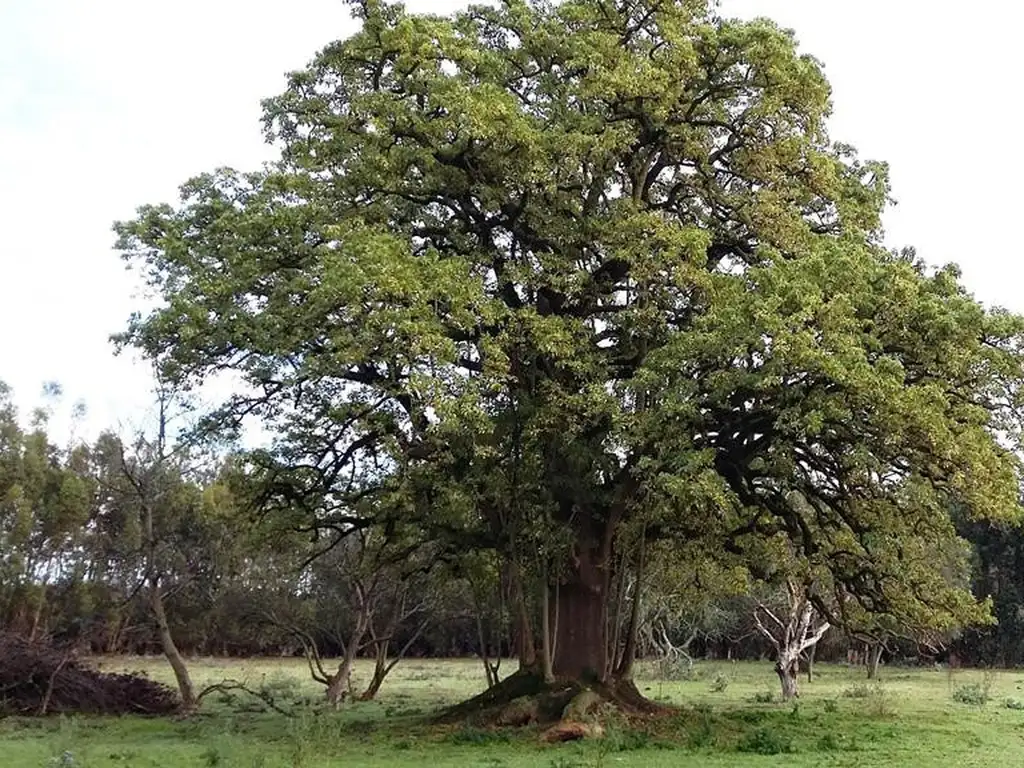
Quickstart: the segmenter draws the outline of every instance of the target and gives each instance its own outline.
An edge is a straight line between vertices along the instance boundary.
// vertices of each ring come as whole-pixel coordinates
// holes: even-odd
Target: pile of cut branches
[[[86,666],[73,652],[39,641],[31,642],[15,634],[0,631],[0,715],[44,715],[54,713],[125,714],[168,714],[178,710],[179,702],[176,693],[166,686],[138,675],[104,673]]]

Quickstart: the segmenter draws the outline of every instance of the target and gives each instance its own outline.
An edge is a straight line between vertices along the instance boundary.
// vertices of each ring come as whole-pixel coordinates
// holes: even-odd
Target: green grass
[[[1004,766],[1024,763],[1024,712],[1017,706],[1024,698],[1024,671],[997,672],[884,669],[879,684],[865,682],[862,670],[820,664],[815,683],[803,683],[799,704],[780,704],[771,663],[697,663],[689,680],[669,681],[641,675],[638,683],[647,696],[681,706],[678,714],[638,726],[609,725],[606,738],[582,744],[543,745],[537,728],[506,730],[460,726],[441,728],[427,725],[424,715],[479,691],[484,677],[478,662],[408,660],[394,669],[377,702],[348,704],[341,712],[324,712],[320,706],[321,691],[298,660],[223,661],[202,659],[191,662],[198,686],[230,677],[274,693],[276,703],[295,714],[291,717],[260,710],[259,702],[245,696],[207,698],[201,715],[185,720],[134,718],[58,718],[0,721],[0,767],[48,768],[220,766],[224,768],[362,766],[541,768],[736,766]],[[106,669],[142,670],[155,679],[170,679],[161,660],[111,659],[101,662]],[[357,668],[356,685],[368,679],[368,666]],[[986,697],[962,695],[980,689]]]

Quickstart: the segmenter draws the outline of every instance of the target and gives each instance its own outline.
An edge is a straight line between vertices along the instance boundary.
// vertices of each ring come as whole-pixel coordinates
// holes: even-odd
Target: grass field
[[[0,764],[3,768],[146,767],[220,766],[224,768],[360,766],[597,768],[615,766],[936,766],[1007,766],[1024,764],[1024,671],[983,672],[885,668],[878,683],[867,683],[862,670],[820,664],[816,681],[803,684],[799,704],[780,704],[770,663],[697,663],[689,680],[658,680],[650,669],[638,681],[646,696],[680,705],[679,713],[640,725],[609,724],[604,739],[559,745],[542,744],[539,730],[429,726],[424,715],[481,690],[483,670],[477,661],[408,661],[396,667],[376,702],[348,704],[341,712],[321,712],[318,689],[299,660],[195,660],[191,668],[199,686],[231,677],[268,692],[291,716],[260,710],[260,702],[243,694],[234,699],[215,694],[205,701],[202,714],[186,720],[134,718],[60,718],[0,721]],[[141,670],[157,679],[169,679],[161,660],[106,659],[103,668]],[[368,668],[360,667],[356,682],[367,679]]]

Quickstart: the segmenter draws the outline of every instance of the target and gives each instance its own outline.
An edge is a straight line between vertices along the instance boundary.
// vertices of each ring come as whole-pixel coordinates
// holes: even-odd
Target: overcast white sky
[[[112,245],[111,222],[129,217],[139,203],[173,201],[178,185],[193,174],[225,164],[248,170],[271,156],[261,137],[259,100],[282,90],[285,72],[302,66],[321,46],[354,30],[347,8],[337,0],[179,0],[173,4],[127,0],[0,0],[0,379],[14,387],[18,403],[26,409],[38,403],[42,382],[54,379],[64,385],[66,405],[85,400],[89,410],[86,432],[134,420],[147,401],[148,369],[115,356],[107,340],[139,303]],[[981,300],[1024,312],[1024,295],[1017,294],[1022,268],[1018,235],[1024,162],[1017,102],[1021,87],[1020,32],[1024,6],[1005,0],[977,0],[968,8],[923,0],[722,0],[723,14],[742,17],[769,16],[796,30],[803,49],[823,60],[834,89],[833,137],[856,145],[864,157],[889,160],[898,206],[886,216],[890,245],[914,244],[929,262],[960,262],[968,285]],[[446,11],[462,5],[451,0],[413,0],[412,10]]]

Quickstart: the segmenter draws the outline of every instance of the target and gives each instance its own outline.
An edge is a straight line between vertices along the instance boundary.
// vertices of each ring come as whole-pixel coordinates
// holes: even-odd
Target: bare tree
[[[141,430],[136,436],[130,451],[118,440],[117,472],[123,482],[110,489],[123,496],[120,500],[136,506],[140,519],[142,536],[141,545],[141,577],[137,592],[145,595],[149,611],[155,623],[162,651],[173,671],[184,711],[196,709],[198,701],[187,665],[175,641],[166,610],[166,600],[185,585],[181,579],[175,584],[166,584],[165,554],[168,544],[166,531],[160,530],[158,518],[165,521],[172,515],[168,510],[176,501],[171,497],[179,488],[186,469],[184,465],[190,446],[184,443],[172,447],[168,434],[175,394],[158,380],[155,387],[156,425],[154,435],[148,438]],[[131,499],[124,499],[125,491]]]
[[[798,682],[799,660],[821,640],[831,627],[829,622],[819,617],[810,598],[808,587],[793,579],[787,579],[786,584],[787,609],[785,613],[780,610],[773,610],[761,600],[754,609],[754,619],[757,629],[769,640],[776,652],[775,670],[780,680],[783,699],[788,700],[799,696]]]

